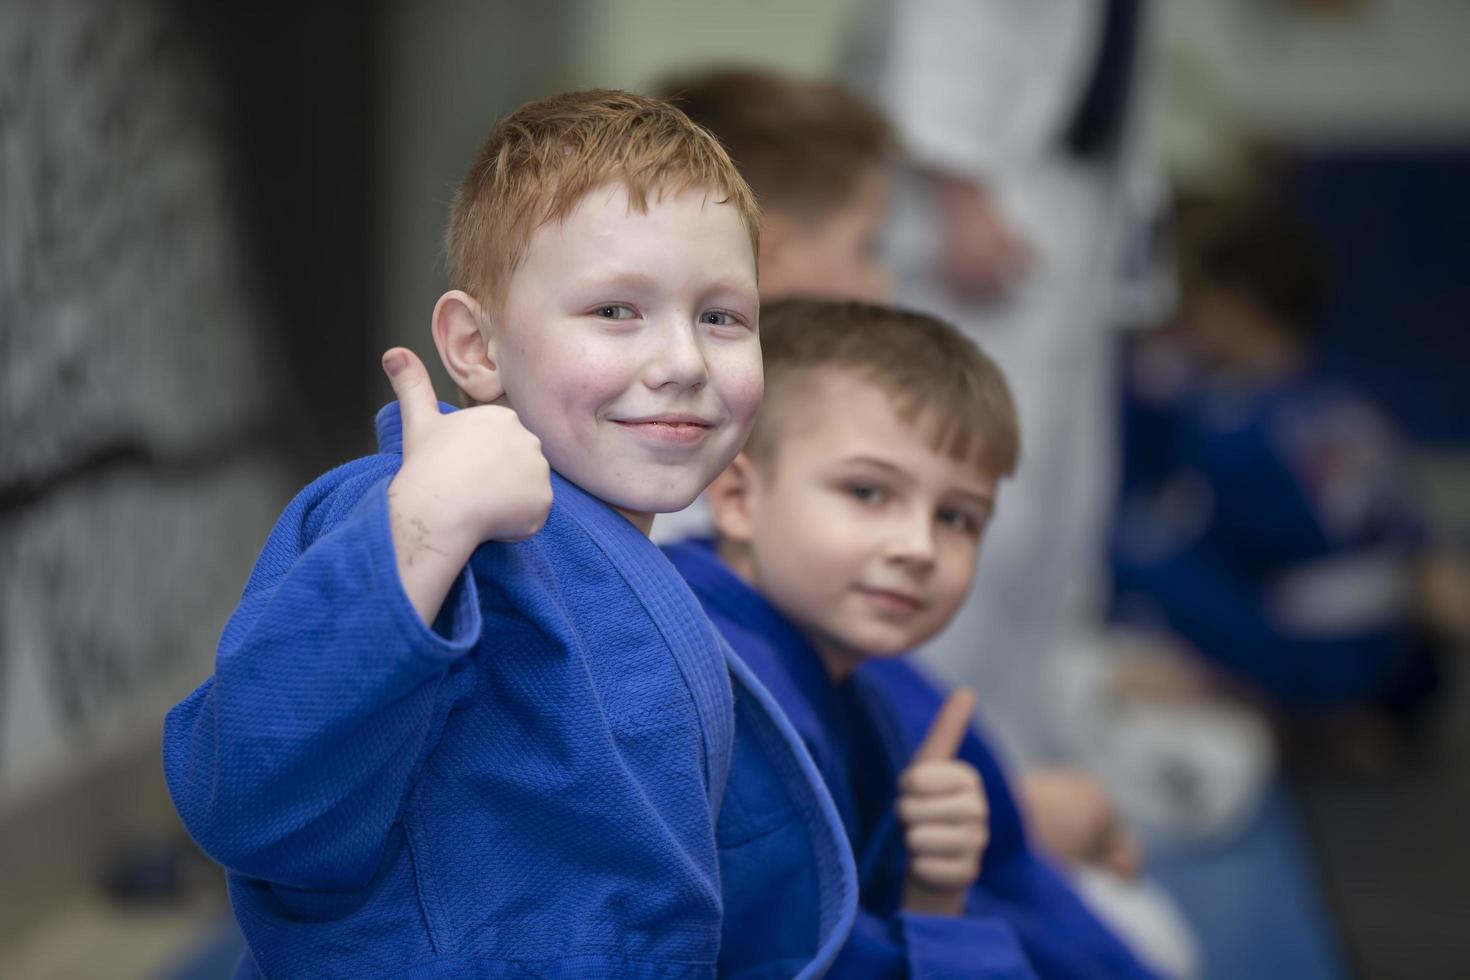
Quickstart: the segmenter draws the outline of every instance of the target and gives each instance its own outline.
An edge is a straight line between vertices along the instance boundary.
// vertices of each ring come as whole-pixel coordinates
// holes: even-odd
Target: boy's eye
[[[614,320],[630,319],[638,314],[630,307],[623,304],[605,304],[594,309],[593,314],[600,318]]]
[[[855,483],[848,485],[845,489],[848,495],[862,503],[875,504],[882,501],[882,492],[880,488],[869,484]]]
[[[941,508],[937,515],[941,524],[958,529],[970,535],[978,535],[980,528],[980,522],[972,515],[963,511],[951,508]]]
[[[702,314],[700,319],[703,324],[719,326],[734,325],[738,322],[733,315],[727,312],[718,310],[710,310]]]

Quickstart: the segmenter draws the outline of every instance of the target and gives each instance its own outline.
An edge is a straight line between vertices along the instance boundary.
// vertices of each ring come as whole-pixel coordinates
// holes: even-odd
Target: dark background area
[[[1335,370],[1359,382],[1419,444],[1449,448],[1470,446],[1470,402],[1465,393],[1466,369],[1470,362],[1470,227],[1470,146],[1379,149],[1350,147],[1300,158],[1293,165],[1289,181],[1305,212],[1313,217],[1327,240],[1338,272],[1330,316],[1324,328],[1324,359]]]
[[[320,471],[364,447],[369,434],[364,424],[378,394],[376,345],[383,326],[376,295],[378,248],[375,202],[382,191],[379,152],[383,106],[383,4],[370,0],[357,4],[235,5],[175,3],[179,18],[216,77],[229,181],[246,252],[256,270],[268,314],[264,336],[272,368],[282,373],[274,432],[303,475]]]

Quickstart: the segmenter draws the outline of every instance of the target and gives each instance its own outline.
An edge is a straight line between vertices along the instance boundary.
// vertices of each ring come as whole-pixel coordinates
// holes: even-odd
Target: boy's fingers
[[[933,824],[924,824],[911,827],[905,833],[905,845],[910,855],[916,857],[920,855],[961,857],[975,854],[983,850],[988,838],[988,828],[977,824],[961,825]]]
[[[383,367],[389,378],[400,406],[403,426],[405,433],[426,419],[439,414],[438,404],[428,372],[418,357],[407,348],[396,347],[387,351],[382,358]]]
[[[923,741],[915,752],[913,763],[954,759],[968,729],[976,704],[975,695],[968,689],[962,688],[953,692],[941,707]]]
[[[979,773],[961,759],[950,760],[921,762],[910,766],[900,777],[900,800],[931,800],[945,798],[953,798],[966,801],[972,813],[988,812],[988,802]]]
[[[978,807],[972,796],[954,793],[930,797],[907,795],[898,798],[897,807],[899,819],[906,825],[925,823],[964,823],[984,821],[988,818],[988,806],[983,799]]]

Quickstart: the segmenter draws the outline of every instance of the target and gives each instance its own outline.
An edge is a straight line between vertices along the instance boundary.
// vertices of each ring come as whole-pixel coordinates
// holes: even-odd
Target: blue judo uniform
[[[1151,975],[1085,907],[1058,874],[1030,849],[1007,780],[976,729],[968,732],[958,756],[980,772],[990,806],[990,840],[963,918],[916,915],[899,910],[907,858],[895,808],[898,774],[906,768],[942,703],[942,694],[904,660],[868,662],[841,686],[834,685],[808,642],[782,614],[724,564],[709,541],[686,541],[664,549],[741,658],[762,681],[806,743],[830,789],[856,855],[862,903],[851,938],[832,970],[832,977],[913,978],[1143,978]]]
[[[1398,446],[1385,421],[1348,387],[1308,371],[1266,384],[1190,375],[1181,364],[1140,358],[1132,367],[1125,390],[1124,489],[1112,549],[1116,612],[1119,619],[1146,626],[1166,626],[1213,662],[1288,708],[1312,710],[1374,699],[1406,712],[1433,691],[1434,669],[1411,627],[1412,564],[1422,536],[1401,485]]]
[[[222,638],[214,675],[169,713],[164,732],[164,768],[175,805],[198,845],[226,868],[231,899],[250,951],[241,973],[287,976],[782,978],[821,975],[849,930],[856,905],[855,875],[839,817],[797,735],[711,625],[688,588],[651,542],[609,507],[553,474],[555,502],[543,531],[524,543],[489,543],[477,549],[431,630],[420,621],[398,582],[385,491],[400,463],[401,421],[394,403],[378,414],[380,453],[332,470],[301,493],[278,520]]]

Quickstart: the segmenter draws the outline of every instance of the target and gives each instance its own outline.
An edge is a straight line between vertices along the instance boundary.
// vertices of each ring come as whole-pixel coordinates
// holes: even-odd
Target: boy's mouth
[[[909,593],[886,589],[858,586],[858,592],[866,598],[881,611],[899,615],[910,615],[922,609],[925,604],[922,599]]]
[[[664,414],[641,418],[612,420],[622,427],[656,442],[686,445],[701,441],[714,427],[713,423],[697,416],[682,414]]]

